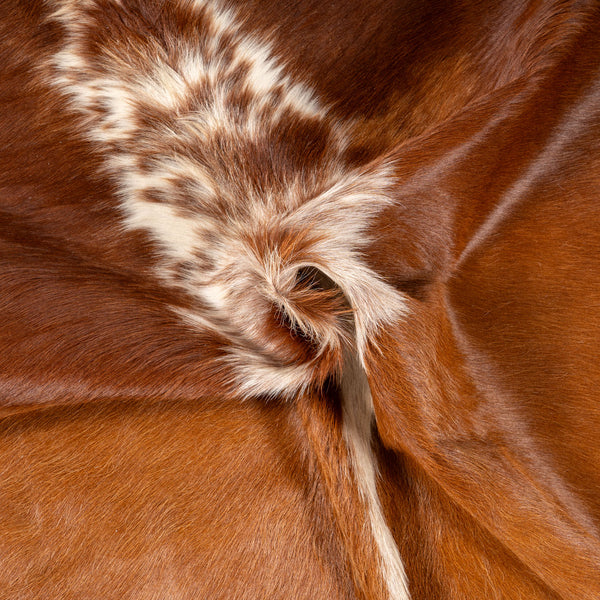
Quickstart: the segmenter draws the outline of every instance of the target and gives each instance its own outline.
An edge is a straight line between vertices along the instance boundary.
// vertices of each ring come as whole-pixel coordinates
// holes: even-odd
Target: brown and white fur
[[[0,5],[0,513],[0,590],[11,600],[102,596],[107,600],[276,598],[407,599],[419,600],[596,599],[600,594],[600,498],[597,395],[600,288],[598,186],[600,6],[596,0],[491,1],[457,3],[365,1],[5,0]]]
[[[41,68],[54,87],[68,98],[68,106],[80,119],[83,135],[94,144],[119,195],[123,229],[144,231],[158,246],[155,275],[161,284],[181,290],[191,301],[187,307],[171,307],[192,328],[216,333],[223,341],[222,367],[235,395],[292,398],[323,386],[327,380],[338,381],[342,392],[344,439],[351,457],[351,476],[359,490],[367,528],[378,553],[382,578],[390,600],[408,600],[408,585],[397,547],[385,520],[377,493],[377,466],[371,447],[373,408],[362,359],[367,343],[381,327],[404,316],[404,298],[366,265],[360,253],[371,242],[366,230],[374,215],[392,202],[393,166],[385,157],[354,167],[344,154],[349,144],[349,125],[334,116],[309,87],[286,73],[285,64],[274,52],[270,41],[242,31],[237,14],[214,0],[172,2],[161,21],[142,33],[135,16],[123,1],[75,2],[52,1],[50,20],[61,25],[65,43]]]

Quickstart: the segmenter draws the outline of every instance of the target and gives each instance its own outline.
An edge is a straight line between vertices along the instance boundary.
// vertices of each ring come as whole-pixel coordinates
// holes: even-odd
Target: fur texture
[[[597,0],[438,2],[267,0],[4,0],[0,5],[0,471],[0,590],[8,600],[97,597],[109,600],[274,598],[355,600],[591,600],[600,597],[600,480],[597,341],[600,336],[598,235],[600,7]]]

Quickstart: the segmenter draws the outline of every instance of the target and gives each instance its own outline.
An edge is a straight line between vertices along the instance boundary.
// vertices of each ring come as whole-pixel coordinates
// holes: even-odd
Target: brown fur
[[[204,161],[220,186],[246,210],[247,191],[276,193],[299,206],[327,191],[333,166],[360,179],[391,164],[393,189],[383,189],[379,213],[364,206],[366,228],[357,263],[407,309],[374,321],[367,340],[359,340],[345,285],[314,267],[313,249],[330,234],[313,223],[303,231],[276,227],[249,234],[248,244],[259,257],[275,246],[288,263],[308,254],[280,305],[254,295],[255,283],[236,300],[262,316],[251,337],[240,328],[247,318],[231,315],[235,326],[202,328],[180,318],[207,310],[188,290],[194,269],[210,269],[214,257],[199,252],[192,262],[169,262],[169,278],[156,275],[165,249],[145,230],[124,227],[120,184],[104,160],[110,149],[89,138],[93,118],[75,109],[49,78],[55,54],[65,45],[66,28],[51,18],[53,2],[5,0],[0,7],[0,510],[0,597],[15,600],[58,598],[294,598],[387,599],[385,574],[351,449],[344,437],[342,384],[349,352],[362,352],[374,402],[373,444],[378,463],[378,493],[406,570],[412,600],[593,599],[600,597],[600,414],[597,401],[600,280],[599,248],[600,10],[597,2],[433,2],[229,2],[242,34],[270,43],[287,76],[313,89],[327,117],[300,117],[293,111],[257,145],[218,135],[193,158]],[[118,57],[155,39],[172,46],[195,37],[186,2],[123,0],[123,7],[96,11],[97,27],[86,40],[86,56],[95,61],[112,33]],[[234,345],[268,359],[269,367],[310,364],[310,377],[287,394],[240,392],[240,374],[229,352]],[[243,112],[253,99],[240,71],[232,74],[229,102]],[[148,104],[140,107],[141,130],[172,124],[168,114]],[[197,204],[185,192],[169,200],[181,214],[193,213]],[[151,170],[155,154],[182,151],[165,142],[139,168]],[[226,214],[231,205],[221,198],[211,209]]]

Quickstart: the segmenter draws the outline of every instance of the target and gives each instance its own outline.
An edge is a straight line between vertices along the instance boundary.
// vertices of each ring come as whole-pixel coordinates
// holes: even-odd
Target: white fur
[[[371,531],[379,552],[382,572],[388,587],[390,600],[409,600],[408,582],[402,561],[392,534],[386,522],[378,496],[376,484],[376,464],[371,445],[371,429],[373,417],[373,408],[370,390],[364,369],[357,359],[352,360],[342,379],[344,425],[343,433],[353,460],[356,480],[370,517]]]

